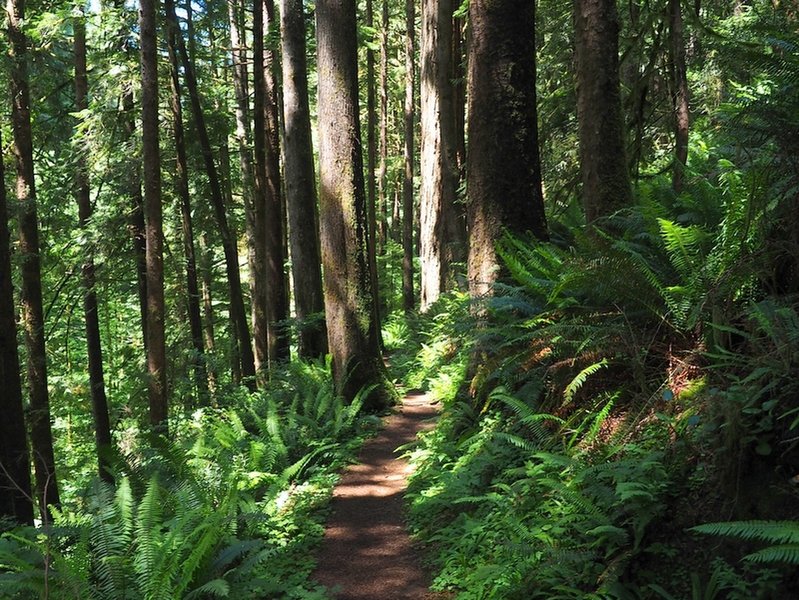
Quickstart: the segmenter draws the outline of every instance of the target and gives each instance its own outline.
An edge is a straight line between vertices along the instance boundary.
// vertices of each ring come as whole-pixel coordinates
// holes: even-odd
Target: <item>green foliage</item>
[[[0,537],[0,587],[3,597],[41,597],[149,600],[194,598],[311,597],[317,593],[306,579],[312,567],[307,549],[322,536],[318,511],[328,497],[335,478],[333,474],[351,455],[362,435],[361,398],[346,406],[334,393],[328,364],[293,364],[275,376],[268,391],[232,400],[228,408],[201,408],[179,426],[174,440],[144,439],[121,462],[115,487],[98,481],[84,494],[82,503],[56,513],[55,528],[48,530],[20,529]]]
[[[776,562],[794,565],[799,564],[799,522],[791,521],[760,521],[741,521],[709,523],[694,527],[690,530],[698,533],[733,537],[743,540],[754,540],[769,543],[773,545],[746,555],[743,559],[761,563],[772,563]]]

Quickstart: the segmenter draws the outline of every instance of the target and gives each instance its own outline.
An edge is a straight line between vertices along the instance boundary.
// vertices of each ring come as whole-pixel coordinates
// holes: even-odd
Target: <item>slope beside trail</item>
[[[358,463],[347,468],[333,494],[331,515],[328,520],[314,578],[329,589],[332,597],[342,600],[367,600],[434,599],[446,596],[429,592],[430,579],[421,566],[418,553],[405,527],[403,495],[411,469],[408,462],[398,457],[397,448],[414,440],[418,432],[432,427],[437,410],[426,394],[412,393],[405,396],[399,411],[386,419],[379,435],[365,443],[358,457]]]

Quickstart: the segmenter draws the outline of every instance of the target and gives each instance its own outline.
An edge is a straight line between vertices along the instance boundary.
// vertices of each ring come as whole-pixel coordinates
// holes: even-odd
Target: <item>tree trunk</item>
[[[266,303],[268,327],[268,344],[270,365],[287,361],[290,357],[290,336],[286,321],[288,317],[288,295],[286,289],[284,225],[285,221],[285,210],[281,185],[280,158],[280,127],[278,90],[276,73],[277,65],[274,51],[264,45],[263,52],[265,129],[266,137],[266,179],[265,231],[266,253]],[[267,33],[275,22],[274,0],[264,0],[264,25]]]
[[[379,137],[379,155],[380,159],[378,174],[378,210],[380,215],[377,230],[377,251],[381,256],[385,253],[388,225],[388,191],[387,187],[388,179],[388,96],[388,31],[389,23],[388,0],[383,0],[381,10],[380,45],[380,72],[379,76],[380,92]]]
[[[201,290],[203,305],[203,335],[205,354],[209,357],[214,357],[216,352],[214,314],[212,297],[213,267],[213,259],[212,252],[207,239],[207,233],[202,233],[200,239],[201,275],[202,281]],[[214,396],[218,387],[218,376],[213,361],[207,364],[209,393]]]
[[[414,81],[415,67],[414,61],[415,45],[415,11],[414,0],[406,0],[405,68],[406,68],[404,112],[404,175],[402,189],[402,236],[403,258],[402,283],[403,289],[403,307],[406,312],[412,311],[415,304],[413,277],[413,226],[414,204],[414,131],[415,109]]]
[[[226,212],[226,206],[212,150],[199,95],[193,64],[190,60],[182,36],[178,36],[178,49],[184,69],[184,76],[187,87],[211,194],[212,205],[222,243],[229,287],[230,303],[230,316],[234,326],[236,342],[233,350],[238,354],[242,377],[246,378],[246,383],[250,389],[255,389],[255,373],[254,360],[241,285],[236,242],[229,227]]]
[[[455,140],[456,163],[459,175],[459,179],[465,176],[466,156],[465,120],[466,112],[466,75],[464,49],[465,18],[454,18],[452,39],[453,53],[452,73],[453,89]]]
[[[263,271],[265,246],[263,239],[263,205],[259,202],[256,207],[254,195],[255,187],[249,108],[248,61],[246,42],[242,33],[247,30],[241,24],[241,3],[237,0],[231,0],[228,4],[234,89],[236,101],[235,115],[236,125],[235,135],[239,151],[239,160],[242,177],[242,193],[245,210],[245,223],[247,239],[247,255],[249,271],[249,285],[251,301],[251,322],[253,334],[254,355],[256,372],[266,367],[268,359],[266,311],[266,295],[264,289],[265,276]]]
[[[368,255],[368,225],[360,139],[355,0],[318,0],[316,8],[319,86],[318,90],[320,179],[320,221],[325,300],[329,346],[333,359],[333,371],[338,391],[350,402],[363,387],[377,385],[366,398],[366,408],[379,410],[388,403],[389,392],[385,385],[382,362],[380,355]]]
[[[4,392],[0,395],[0,407],[3,417],[0,423],[0,517],[5,517],[22,524],[33,525],[33,509],[30,473],[30,459],[27,445],[17,340],[10,251],[10,234],[8,226],[8,212],[3,161],[0,159],[0,384]]]
[[[14,142],[12,147],[16,168],[16,191],[19,204],[19,249],[22,278],[21,300],[27,353],[27,371],[30,399],[29,420],[34,461],[37,497],[43,521],[51,522],[49,505],[60,505],[55,469],[50,416],[43,314],[39,238],[34,171],[27,60],[27,41],[21,28],[24,21],[24,0],[10,0],[8,7],[8,31],[11,44],[11,67],[10,88],[12,100],[12,126]]]
[[[318,230],[317,200],[308,93],[304,11],[302,0],[281,0],[280,10],[281,16],[284,121],[285,125],[284,145],[286,196],[288,212],[296,318],[299,323],[298,353],[301,358],[323,357],[327,351],[326,328],[324,322],[324,298],[322,290],[321,265]]]
[[[105,387],[97,297],[94,289],[95,283],[95,266],[91,250],[86,247],[86,256],[82,268],[83,285],[85,289],[84,308],[90,390],[99,476],[109,483],[114,482],[110,467],[110,455],[112,448],[109,413]],[[85,15],[82,11],[73,21],[75,65],[75,99],[76,111],[80,112],[88,109],[88,90]],[[76,197],[79,213],[79,227],[86,231],[93,212],[90,197],[88,166],[85,154],[80,151],[76,167]]]
[[[462,251],[457,246],[460,238],[455,204],[458,175],[456,160],[453,108],[452,65],[452,0],[422,0],[421,60],[421,164],[420,217],[421,311],[427,310],[450,285],[452,264]]]
[[[500,262],[494,247],[504,229],[518,233],[530,232],[540,240],[548,239],[543,200],[538,142],[536,98],[535,4],[525,0],[505,0],[499,3],[488,0],[471,0],[469,13],[472,30],[469,59],[468,177],[470,249],[468,265],[469,287],[472,298],[479,298],[491,293],[500,271]]]
[[[163,231],[159,142],[158,87],[157,0],[140,0],[140,25],[142,132],[142,141],[144,184],[144,209],[146,240],[147,274],[147,351],[148,385],[151,425],[166,434],[168,417],[166,367],[164,284],[163,261]]]
[[[188,170],[183,121],[179,75],[179,60],[177,54],[177,38],[179,27],[176,15],[174,0],[165,0],[164,4],[167,18],[167,45],[170,64],[171,100],[171,109],[173,122],[176,157],[175,180],[176,192],[179,199],[186,271],[188,317],[194,355],[192,359],[197,396],[201,404],[206,404],[208,399],[208,382],[205,363],[196,258],[188,176]]]
[[[583,201],[587,224],[609,215],[632,202],[631,184],[626,159],[624,128],[620,98],[618,44],[619,26],[615,0],[574,0],[577,108],[580,162],[583,188]]]
[[[683,21],[680,0],[669,0],[672,74],[672,89],[674,116],[675,138],[675,152],[672,182],[673,190],[679,194],[683,188],[684,171],[687,163],[690,113],[689,108],[689,93],[687,77],[686,52],[683,28]]]

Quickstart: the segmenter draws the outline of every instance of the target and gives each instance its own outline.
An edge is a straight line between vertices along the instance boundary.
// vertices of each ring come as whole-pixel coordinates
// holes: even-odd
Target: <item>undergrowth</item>
[[[0,536],[0,598],[98,599],[325,598],[322,588],[307,581],[313,566],[311,550],[323,534],[322,517],[338,471],[353,456],[365,432],[374,426],[373,418],[360,416],[361,399],[347,405],[333,393],[329,365],[294,363],[274,377],[267,390],[253,395],[240,391],[220,407],[199,409],[188,418],[174,421],[172,439],[144,435],[117,460],[114,485],[95,480],[75,501],[56,513],[54,525],[46,528],[17,528]]]
[[[795,562],[796,490],[789,481],[799,465],[799,421],[795,374],[799,345],[799,305],[794,295],[775,295],[765,287],[760,253],[767,240],[766,215],[733,207],[747,202],[745,175],[724,164],[718,185],[727,205],[723,210],[707,209],[714,196],[706,188],[676,197],[655,181],[640,189],[638,206],[613,216],[613,235],[598,231],[574,234],[545,245],[508,237],[498,246],[509,274],[477,321],[466,298],[456,294],[443,299],[425,315],[392,327],[405,346],[395,352],[395,365],[409,388],[427,384],[445,407],[439,423],[410,453],[416,469],[407,494],[413,530],[430,550],[436,589],[453,591],[459,599],[664,598],[788,598],[797,592],[795,574],[783,565]],[[735,534],[774,544],[759,550],[702,536],[698,532]],[[762,520],[755,525],[689,529],[722,516]],[[738,562],[746,554],[763,560]]]

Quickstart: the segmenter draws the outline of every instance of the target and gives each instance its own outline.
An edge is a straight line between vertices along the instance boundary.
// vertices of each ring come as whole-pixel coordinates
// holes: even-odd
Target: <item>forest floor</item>
[[[432,427],[438,410],[426,394],[411,392],[404,397],[398,411],[387,418],[379,435],[367,441],[360,452],[357,463],[347,468],[333,494],[331,515],[328,520],[314,578],[329,589],[332,597],[342,600],[440,599],[448,596],[429,592],[430,578],[421,565],[420,552],[413,542],[406,529],[403,495],[411,469],[407,461],[401,458],[397,449],[413,441],[419,432]]]

